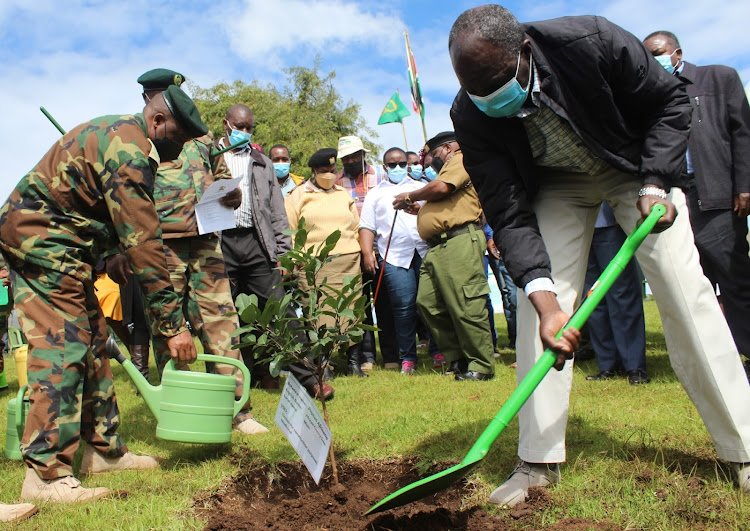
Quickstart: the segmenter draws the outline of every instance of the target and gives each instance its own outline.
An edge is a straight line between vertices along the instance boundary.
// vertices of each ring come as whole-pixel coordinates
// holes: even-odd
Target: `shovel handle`
[[[594,284],[582,304],[556,336],[559,340],[564,330],[571,328],[580,329],[619,276],[640,245],[666,211],[665,205],[655,204],[645,221],[629,235],[619,251]],[[480,460],[484,457],[492,444],[507,426],[556,362],[558,356],[550,349],[546,349],[541,357],[520,383],[487,428],[472,447],[462,462],[466,464]]]

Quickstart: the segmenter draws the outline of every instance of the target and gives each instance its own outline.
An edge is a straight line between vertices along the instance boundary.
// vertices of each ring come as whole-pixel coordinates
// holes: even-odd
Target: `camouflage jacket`
[[[213,139],[210,134],[186,143],[178,159],[161,163],[158,168],[154,190],[154,197],[164,239],[197,236],[198,230],[195,212],[195,205],[201,198],[206,189],[217,179],[232,178],[223,157],[211,158],[210,153],[213,149]]]
[[[142,115],[100,117],[78,126],[63,136],[20,182],[0,210],[0,246],[12,265],[20,267],[26,262],[67,274],[86,282],[92,282],[92,270],[102,254],[119,245],[124,250],[146,296],[155,330],[168,337],[185,330],[181,303],[174,292],[166,265],[157,215],[153,201],[154,174],[158,163],[158,155],[146,134],[146,126]]]

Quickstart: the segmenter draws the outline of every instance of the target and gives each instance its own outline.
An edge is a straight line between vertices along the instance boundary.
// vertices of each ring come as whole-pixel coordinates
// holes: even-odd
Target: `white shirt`
[[[395,184],[388,180],[382,181],[367,194],[361,212],[359,229],[366,229],[372,231],[375,235],[375,243],[381,257],[385,257],[385,253],[394,219],[395,211],[392,204],[396,195],[417,190],[425,186],[423,182],[414,180],[407,176],[401,183]],[[420,238],[417,228],[417,216],[399,210],[396,218],[387,259],[388,264],[406,269],[410,267],[415,249],[423,258],[428,249],[426,242]]]
[[[242,178],[239,185],[242,193],[242,201],[240,205],[234,212],[236,223],[238,228],[249,228],[253,226],[252,214],[251,183],[252,175],[249,171],[252,161],[251,152],[251,148],[248,143],[237,151],[231,150],[224,153],[224,158],[226,163],[233,178]],[[224,137],[219,140],[219,144],[222,148],[226,147],[224,144],[225,139]]]

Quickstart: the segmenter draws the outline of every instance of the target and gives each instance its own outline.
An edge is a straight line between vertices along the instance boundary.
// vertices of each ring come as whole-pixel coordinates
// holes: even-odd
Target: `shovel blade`
[[[481,462],[481,458],[467,463],[463,462],[445,470],[412,483],[388,496],[370,508],[364,515],[369,515],[384,511],[414,502],[429,496],[449,487],[459,480],[467,475]]]

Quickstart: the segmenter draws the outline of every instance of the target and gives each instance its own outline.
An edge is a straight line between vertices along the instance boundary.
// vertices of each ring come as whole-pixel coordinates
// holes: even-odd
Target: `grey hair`
[[[657,36],[664,37],[667,41],[669,45],[676,49],[681,48],[680,44],[675,34],[671,32],[664,30],[658,30],[648,35],[644,40],[645,41]]]
[[[499,5],[490,4],[464,11],[454,23],[449,34],[449,48],[451,48],[455,40],[464,33],[470,33],[480,38],[488,41],[495,46],[504,50],[511,55],[519,52],[524,36],[524,31],[521,25],[514,15],[507,9]]]

